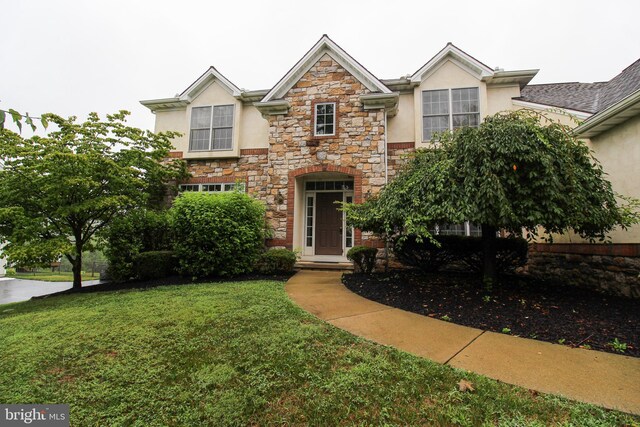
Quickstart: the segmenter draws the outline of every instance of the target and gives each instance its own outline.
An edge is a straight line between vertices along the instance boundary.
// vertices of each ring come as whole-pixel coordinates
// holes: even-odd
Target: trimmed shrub
[[[135,277],[142,280],[160,279],[175,274],[177,265],[177,259],[173,251],[150,251],[140,253],[135,256],[133,262],[133,269]]]
[[[430,273],[438,271],[444,266],[452,262],[456,259],[455,255],[450,251],[446,250],[447,237],[456,237],[454,236],[437,236],[437,240],[443,245],[439,248],[430,240],[425,238],[419,239],[413,235],[408,236],[400,236],[393,241],[393,251],[397,260],[406,265],[415,267],[426,273]]]
[[[433,236],[441,244],[438,248],[433,242],[427,239],[420,241],[414,236],[408,236],[404,238],[397,238],[394,242],[394,253],[397,259],[404,264],[418,268],[425,272],[435,272],[447,265],[461,263],[468,269],[474,272],[481,272],[483,268],[483,246],[481,237],[451,236]],[[496,268],[498,273],[505,273],[510,272],[527,263],[528,243],[524,238],[496,238]]]
[[[115,219],[103,234],[104,248],[104,254],[109,264],[106,276],[115,281],[124,281],[136,276],[133,266],[134,259],[139,253],[153,251],[170,250],[172,245],[170,229],[167,215],[167,211],[155,211],[143,209],[139,209],[130,212],[122,217]]]
[[[194,277],[204,277],[213,275],[230,276],[251,272],[263,249],[265,232],[265,210],[262,204],[243,193],[236,192],[212,194],[194,192],[181,194],[174,202],[169,216],[175,239],[174,249],[179,261],[179,272]]]
[[[496,238],[496,271],[500,274],[513,272],[517,268],[525,265],[527,261],[528,251],[528,244],[526,240],[522,238]],[[463,238],[464,239],[474,239],[476,242],[464,242],[466,243],[458,255],[459,260],[467,266],[473,272],[481,273],[483,269],[483,254],[481,238],[477,237],[469,238],[471,237]]]
[[[377,248],[362,246],[354,246],[349,250],[347,254],[347,258],[352,261],[355,265],[358,271],[362,272],[366,274],[370,274],[374,270],[376,262],[376,258],[378,250]]]
[[[297,259],[295,252],[285,249],[271,249],[262,254],[256,266],[256,271],[262,274],[268,274],[287,273],[292,272]]]

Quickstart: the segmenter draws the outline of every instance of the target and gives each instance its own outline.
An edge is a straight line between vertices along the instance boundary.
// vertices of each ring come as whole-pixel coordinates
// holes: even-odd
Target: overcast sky
[[[394,78],[414,72],[450,41],[489,66],[507,70],[539,68],[540,72],[532,83],[575,81],[589,82],[609,80],[640,57],[640,1],[567,1],[563,0],[507,1],[352,1],[348,0],[296,1],[230,1],[148,0],[104,1],[0,0],[1,21],[0,26],[0,109],[12,108],[35,115],[47,112],[84,117],[91,111],[106,113],[124,109],[132,112],[130,124],[153,130],[154,117],[138,100],[171,97],[184,90],[212,64],[238,87],[249,89],[269,89],[292,67],[321,36],[325,33],[379,78]]]

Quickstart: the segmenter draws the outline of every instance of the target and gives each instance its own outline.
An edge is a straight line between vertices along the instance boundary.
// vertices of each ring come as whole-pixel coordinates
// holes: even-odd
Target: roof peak
[[[328,54],[337,62],[364,84],[371,92],[392,93],[389,89],[375,76],[330,38],[327,34],[324,34],[314,45],[276,84],[263,99],[262,102],[268,102],[275,99],[281,98],[324,54]]]

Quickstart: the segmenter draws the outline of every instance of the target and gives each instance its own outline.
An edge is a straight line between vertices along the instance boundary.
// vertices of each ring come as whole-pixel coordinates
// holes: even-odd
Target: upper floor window
[[[446,130],[453,130],[464,126],[477,127],[480,121],[479,100],[479,92],[478,88],[462,88],[456,89],[433,90],[423,91],[423,141],[430,141],[434,133]]]
[[[232,150],[232,139],[234,108],[234,105],[222,105],[218,106],[194,107],[191,112],[190,139],[189,151],[197,151]]]
[[[332,102],[330,103],[319,103],[315,104],[314,119],[314,136],[328,136],[335,135],[335,110],[336,104]]]

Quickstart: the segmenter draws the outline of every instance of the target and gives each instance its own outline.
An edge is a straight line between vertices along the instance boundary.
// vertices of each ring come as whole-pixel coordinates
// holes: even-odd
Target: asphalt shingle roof
[[[520,100],[552,106],[591,113],[596,113],[605,109],[625,98],[636,91],[640,89],[640,58],[608,82],[582,83],[576,82],[527,85],[521,92]]]

